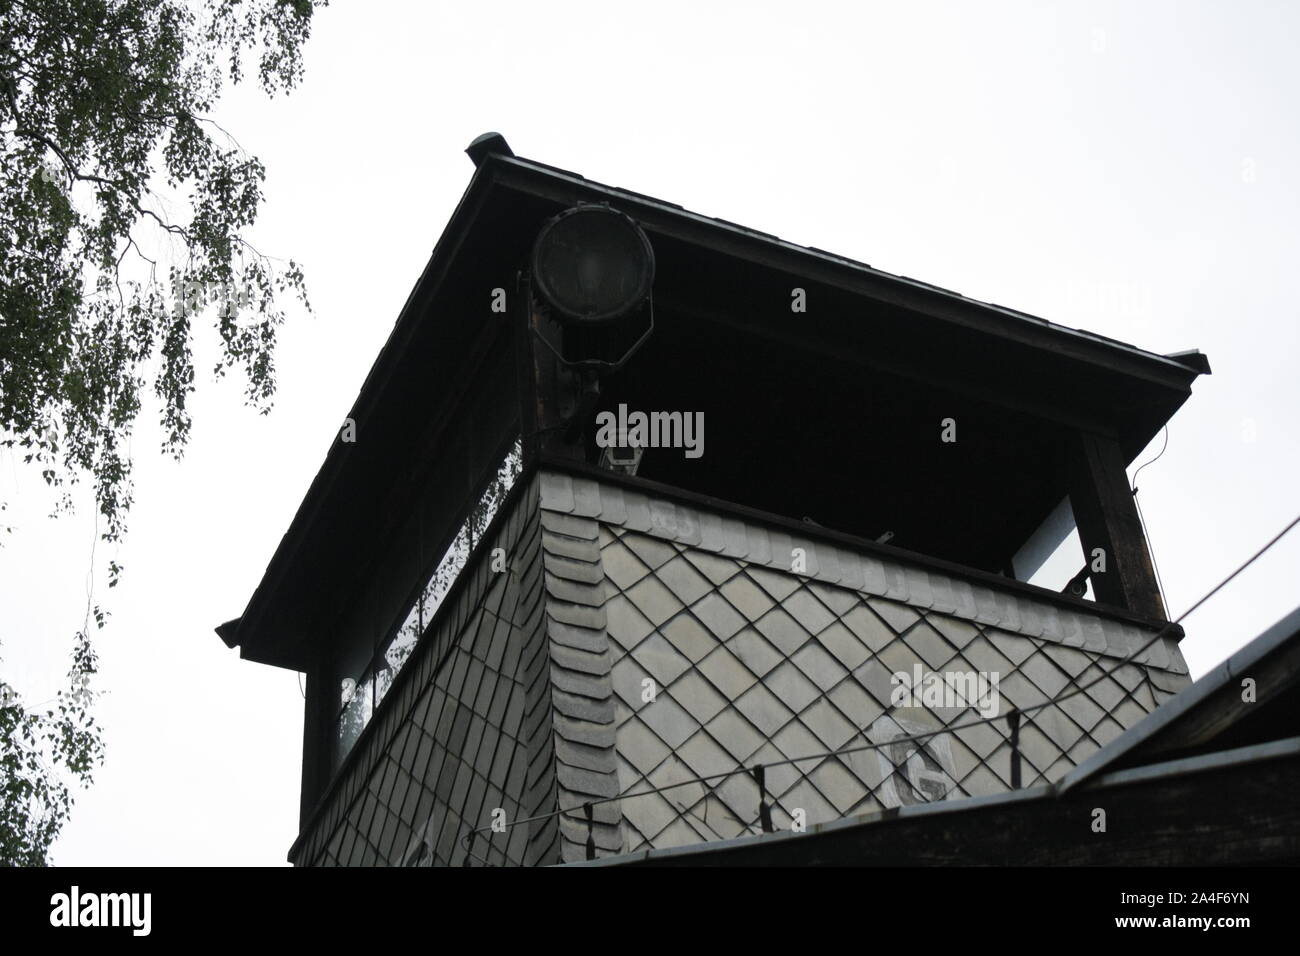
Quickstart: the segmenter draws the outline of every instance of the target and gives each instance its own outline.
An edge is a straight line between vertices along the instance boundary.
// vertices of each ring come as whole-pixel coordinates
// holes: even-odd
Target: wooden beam
[[[741,342],[754,339],[771,341],[799,353],[815,354],[830,367],[852,374],[884,373],[1040,420],[1049,420],[1069,427],[1118,436],[1119,432],[1110,426],[1100,411],[1075,408],[1051,395],[1028,396],[1015,390],[1013,383],[997,379],[988,370],[955,354],[942,360],[934,350],[921,354],[912,346],[891,344],[887,336],[871,341],[865,324],[856,330],[851,322],[843,321],[838,340],[831,329],[820,330],[806,322],[794,327],[760,326],[751,312],[728,312],[672,297],[670,292],[655,299],[667,315],[679,315],[694,324],[709,323],[725,329]],[[847,330],[859,337],[851,340],[842,337]]]
[[[556,328],[545,329],[551,321],[528,301],[527,323],[519,348],[520,374],[519,379],[522,414],[527,416],[523,437],[525,446],[538,456],[547,455],[580,462],[585,461],[585,448],[582,437],[568,434],[576,416],[580,418],[583,407],[582,380],[579,374],[564,365],[548,345],[541,340],[543,334],[556,335]]]
[[[304,721],[300,799],[300,829],[305,825],[331,778],[332,749],[337,741],[336,719],[338,715],[340,695],[340,685],[331,662],[323,658],[313,665],[306,675],[306,689],[304,695]]]
[[[1153,564],[1125,470],[1125,464],[1119,444],[1115,439],[1088,432],[1075,432],[1071,441],[1070,499],[1086,560],[1093,572],[1090,576],[1095,597],[1100,602],[1121,607],[1152,620],[1167,620],[1167,613],[1160,595]]]

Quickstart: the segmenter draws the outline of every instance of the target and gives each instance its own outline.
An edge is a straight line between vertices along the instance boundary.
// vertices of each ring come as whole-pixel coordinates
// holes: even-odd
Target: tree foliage
[[[263,256],[246,238],[262,203],[265,167],[210,116],[226,82],[240,82],[249,69],[268,96],[291,90],[303,75],[302,52],[318,0],[0,0],[0,446],[36,466],[67,508],[72,484],[89,476],[104,540],[120,540],[132,500],[130,438],[150,384],[159,401],[163,451],[180,457],[191,429],[188,399],[195,388],[194,335],[199,320],[211,321],[217,348],[213,375],[240,370],[248,402],[265,413],[275,393],[274,348],[288,298],[307,302],[300,266]],[[41,863],[67,815],[71,799],[57,767],[86,784],[102,750],[84,684],[95,663],[87,628],[78,635],[70,688],[49,712],[28,711],[3,683],[0,702],[0,862]],[[111,587],[120,568],[109,566]]]
[[[49,849],[70,814],[73,801],[68,776],[85,786],[92,784],[94,768],[102,761],[104,749],[99,727],[91,713],[95,694],[89,683],[96,670],[96,657],[86,629],[77,634],[67,689],[60,690],[52,706],[26,707],[13,689],[0,680],[0,866],[41,866],[47,862]],[[102,628],[104,614],[96,607],[95,618]]]
[[[267,410],[275,388],[273,355],[283,292],[305,297],[302,272],[292,260],[282,267],[253,248],[244,235],[259,214],[265,168],[209,117],[228,74],[238,82],[250,53],[257,57],[257,79],[270,95],[297,83],[314,5],[308,0],[209,0],[201,5],[160,0],[5,0],[0,3],[0,423],[6,447],[18,446],[54,486],[90,473],[107,540],[120,538],[131,499],[128,441],[149,377],[162,405],[163,449],[179,456],[191,428],[187,401],[194,388],[193,323],[200,314],[210,314],[220,343],[217,376],[237,366],[244,371],[248,401]],[[179,210],[165,193],[185,194]]]

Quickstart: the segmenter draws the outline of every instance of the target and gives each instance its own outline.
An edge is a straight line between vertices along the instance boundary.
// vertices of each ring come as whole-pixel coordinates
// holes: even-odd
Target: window
[[[391,631],[362,673],[342,680],[334,766],[340,765],[364,729],[439,609],[445,596],[459,576],[522,470],[522,445],[516,440],[440,560],[397,625]]]

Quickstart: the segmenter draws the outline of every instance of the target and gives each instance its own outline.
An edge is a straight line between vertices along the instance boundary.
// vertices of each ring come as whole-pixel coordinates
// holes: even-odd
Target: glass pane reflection
[[[341,683],[341,709],[337,722],[336,767],[346,757],[418,643],[423,634],[516,480],[522,468],[522,447],[517,439],[414,602],[361,676],[344,678]]]

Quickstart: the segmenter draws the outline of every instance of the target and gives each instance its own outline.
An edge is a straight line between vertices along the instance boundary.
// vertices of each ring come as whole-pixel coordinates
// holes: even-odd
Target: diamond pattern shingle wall
[[[546,600],[545,623],[548,650],[558,807],[567,809],[593,803],[591,825],[584,814],[562,814],[559,818],[562,857],[565,863],[585,858],[587,836],[593,838],[595,855],[615,855],[623,850],[618,803],[594,803],[618,795],[615,731],[610,671],[611,655],[606,631],[603,579],[596,521],[544,511],[541,516]]]
[[[290,856],[299,865],[533,865],[583,859],[589,836],[600,856],[758,833],[758,787],[742,769],[762,764],[775,827],[787,830],[798,816],[810,824],[901,805],[1001,792],[1013,786],[1007,709],[1028,707],[1074,690],[1140,647],[1151,631],[1107,614],[947,575],[880,552],[868,553],[605,483],[543,472],[526,487],[493,541],[508,554],[508,574],[479,562],[406,666]],[[1054,781],[1190,681],[1175,641],[1162,640],[1089,691],[1025,716],[1018,732],[1023,786]],[[960,728],[978,715],[967,701],[922,700],[895,707],[891,677],[916,672],[997,674],[1001,709],[997,720]],[[542,819],[476,835],[467,855],[465,834],[490,824],[498,807],[509,821]],[[935,731],[922,747],[895,738]],[[582,806],[601,800],[589,829]],[[644,796],[626,796],[651,787],[672,789]],[[803,560],[798,574],[790,568],[795,548]]]
[[[458,595],[436,619],[372,721],[325,803],[290,854],[299,865],[463,865],[471,852],[470,864],[517,865],[559,862],[559,828],[554,818],[476,835],[467,852],[464,839],[470,830],[493,823],[492,811],[500,807],[507,821],[523,820],[556,807],[555,746],[551,738],[551,679],[543,609],[543,568],[536,482],[519,499],[491,546],[505,548],[508,570],[494,573],[489,560],[480,561]]]
[[[559,702],[563,686],[572,686],[590,723],[615,727],[615,784],[609,783],[609,751],[603,750],[578,789],[593,796],[661,787],[764,763],[775,827],[788,828],[797,813],[814,823],[904,804],[1001,792],[1012,787],[1008,723],[1003,719],[931,736],[923,748],[894,738],[967,724],[980,715],[963,700],[926,700],[893,707],[891,676],[898,672],[997,674],[1002,713],[1052,699],[1083,685],[1149,640],[1150,632],[1124,621],[836,546],[595,481],[542,474],[543,526],[559,533],[581,566],[566,577],[547,574],[548,608],[581,617],[588,658],[568,669],[551,665]],[[1023,787],[1055,781],[1190,680],[1175,642],[1164,640],[1087,692],[1023,717],[1019,735]],[[749,776],[737,775],[620,801],[622,852],[758,833],[757,787]],[[617,852],[610,830],[616,816],[601,816],[596,838],[599,851]],[[565,859],[574,859],[586,827],[566,825]],[[881,747],[782,764],[787,760],[870,742]],[[790,572],[794,548],[802,549],[803,573]],[[608,635],[608,651],[600,651],[599,629]],[[582,797],[574,790],[560,805]]]

